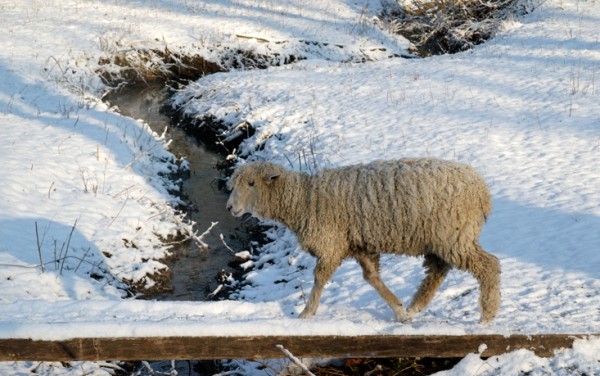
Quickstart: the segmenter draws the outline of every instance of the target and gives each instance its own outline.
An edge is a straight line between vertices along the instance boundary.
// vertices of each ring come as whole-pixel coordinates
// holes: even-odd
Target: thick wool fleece
[[[365,278],[381,295],[396,313],[398,320],[405,320],[426,307],[452,267],[467,271],[476,277],[480,285],[481,295],[482,322],[490,322],[496,315],[500,302],[500,268],[498,260],[480,247],[478,240],[483,225],[491,210],[491,198],[485,182],[475,170],[464,164],[436,159],[403,159],[394,161],[375,161],[368,164],[323,170],[313,175],[285,170],[280,166],[266,162],[246,164],[237,169],[229,182],[233,191],[228,204],[238,216],[247,211],[260,218],[278,220],[295,232],[302,247],[318,259],[315,275],[315,286],[308,303],[300,317],[307,317],[315,313],[323,286],[344,258],[355,257],[363,269]],[[427,275],[407,312],[379,278],[379,256],[382,252],[417,256],[424,255]]]

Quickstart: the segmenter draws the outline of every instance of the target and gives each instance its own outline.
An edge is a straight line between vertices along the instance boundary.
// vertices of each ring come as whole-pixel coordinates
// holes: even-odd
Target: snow
[[[469,354],[451,370],[438,372],[437,376],[484,375],[508,375],[523,374],[542,375],[555,374],[562,375],[583,374],[598,375],[598,338],[588,340],[575,340],[572,349],[563,349],[556,351],[552,358],[541,358],[534,355],[531,351],[523,349],[499,356],[494,356],[484,360],[476,354]]]
[[[408,42],[374,26],[379,1],[228,1],[199,2],[162,0],[145,3],[122,1],[14,1],[0,1],[0,156],[3,170],[0,196],[0,338],[63,339],[84,336],[319,334],[351,335],[364,334],[564,333],[600,334],[600,86],[600,7],[595,0],[547,0],[531,14],[507,22],[494,39],[468,52],[424,59],[388,58],[405,54]],[[478,325],[477,284],[470,275],[453,270],[428,309],[407,325],[393,322],[393,314],[365,282],[355,261],[344,262],[326,288],[316,318],[296,320],[312,284],[313,258],[299,250],[294,234],[279,226],[268,231],[271,242],[249,262],[255,266],[234,302],[159,302],[134,300],[123,296],[122,279],[151,286],[147,275],[167,268],[160,260],[171,250],[163,239],[193,231],[174,207],[176,186],[162,176],[179,168],[163,137],[151,131],[145,123],[121,116],[99,101],[104,87],[95,72],[106,52],[167,46],[170,50],[202,55],[214,61],[239,48],[270,56],[304,56],[308,60],[263,70],[239,70],[207,76],[185,87],[174,100],[192,116],[209,114],[235,125],[246,120],[258,130],[241,148],[241,153],[251,159],[270,159],[297,170],[411,156],[432,156],[465,161],[479,170],[490,186],[495,206],[482,235],[482,246],[501,259],[503,301],[497,320],[489,327]],[[592,336],[543,359],[524,349],[483,360],[474,353],[443,375],[600,373],[600,340]],[[423,274],[420,260],[386,255],[382,267],[383,278],[404,302],[409,300]],[[49,364],[44,371],[59,374],[107,371],[106,365],[83,362],[70,369]],[[35,367],[29,362],[0,362],[1,374],[26,374]]]

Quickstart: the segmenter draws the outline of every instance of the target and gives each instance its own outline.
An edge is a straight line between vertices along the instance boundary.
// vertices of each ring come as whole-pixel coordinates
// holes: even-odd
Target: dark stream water
[[[238,252],[244,244],[239,239],[244,237],[240,229],[240,220],[233,217],[226,209],[227,194],[218,190],[216,183],[220,173],[215,166],[222,156],[209,150],[183,130],[172,125],[170,119],[159,111],[168,98],[168,90],[165,85],[156,83],[129,86],[107,96],[106,101],[117,108],[119,113],[137,119],[143,119],[157,134],[162,134],[166,127],[168,137],[171,141],[169,150],[178,157],[184,157],[190,164],[190,177],[184,181],[182,192],[193,204],[190,214],[198,234],[204,233],[214,221],[219,223],[202,240],[208,245],[208,249],[199,249],[197,245],[182,246],[175,250],[175,261],[170,265],[172,290],[151,297],[161,300],[208,300],[208,295],[220,285],[215,278],[221,270],[229,271],[228,265],[234,258],[234,254],[226,248],[219,236],[222,234],[228,246]]]

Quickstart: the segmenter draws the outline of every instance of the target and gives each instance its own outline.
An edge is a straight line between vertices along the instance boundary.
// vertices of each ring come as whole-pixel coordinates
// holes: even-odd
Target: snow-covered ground
[[[3,170],[0,192],[0,337],[62,339],[77,336],[211,334],[325,334],[600,333],[600,81],[600,4],[595,0],[547,0],[533,13],[506,23],[496,38],[466,53],[422,59],[388,58],[405,53],[408,42],[375,26],[374,18],[380,6],[378,0],[292,1],[93,1],[0,1],[0,156]],[[258,132],[240,148],[249,158],[274,160],[292,168],[323,167],[410,156],[433,156],[464,161],[476,167],[490,184],[495,207],[482,236],[482,245],[501,259],[503,303],[497,320],[489,328],[478,325],[477,290],[473,277],[458,271],[452,272],[429,308],[409,324],[394,323],[392,312],[364,281],[355,262],[346,262],[327,286],[317,316],[301,322],[294,318],[304,305],[303,294],[311,289],[313,259],[299,250],[293,234],[281,227],[270,230],[272,241],[253,261],[255,267],[237,298],[244,302],[157,302],[132,300],[122,296],[121,278],[151,285],[145,275],[166,268],[160,260],[170,249],[162,240],[192,231],[172,206],[179,200],[170,193],[177,188],[161,176],[178,168],[162,136],[154,133],[143,123],[120,116],[99,101],[103,87],[95,72],[107,51],[164,47],[218,61],[228,50],[245,49],[257,54],[307,57],[305,61],[283,67],[213,74],[187,86],[175,99],[192,116],[209,114],[234,124],[247,120]],[[600,374],[600,340],[590,337],[546,360],[523,350],[484,360],[473,354],[444,374]],[[382,269],[386,283],[407,302],[423,274],[419,259],[387,256]],[[75,368],[49,367],[37,368],[57,373],[103,372],[102,364],[82,363]],[[0,374],[27,374],[37,363],[0,363]]]

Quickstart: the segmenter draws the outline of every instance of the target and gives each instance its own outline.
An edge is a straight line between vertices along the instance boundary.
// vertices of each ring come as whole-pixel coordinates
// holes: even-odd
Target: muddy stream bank
[[[105,100],[121,114],[146,122],[152,130],[161,135],[167,129],[167,136],[170,141],[169,150],[179,158],[184,158],[189,164],[189,176],[184,176],[181,191],[184,200],[190,202],[186,212],[196,224],[195,229],[199,235],[204,233],[214,222],[218,222],[202,240],[208,245],[207,249],[199,248],[197,244],[184,244],[173,250],[174,256],[172,261],[168,262],[170,283],[148,297],[160,300],[180,300],[201,301],[211,299],[210,293],[220,286],[217,277],[223,270],[227,273],[235,273],[235,268],[230,266],[235,258],[233,252],[227,248],[221,239],[221,233],[227,246],[236,251],[240,251],[248,242],[249,235],[239,219],[235,218],[225,209],[228,195],[217,188],[220,174],[216,167],[218,162],[223,159],[223,155],[210,150],[203,144],[180,128],[173,126],[171,119],[161,111],[169,96],[169,88],[163,83],[147,84],[143,83],[124,87],[106,96]]]

